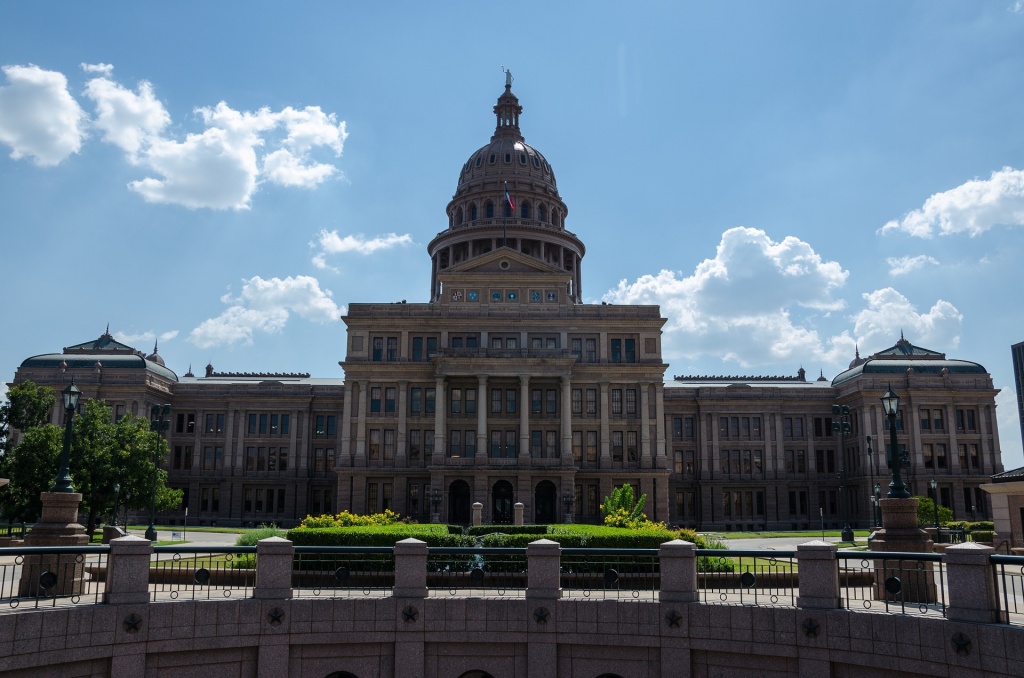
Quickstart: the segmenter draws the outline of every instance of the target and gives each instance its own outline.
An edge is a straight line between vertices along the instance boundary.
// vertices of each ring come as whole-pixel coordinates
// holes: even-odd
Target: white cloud
[[[879,232],[884,233],[901,230],[917,237],[930,238],[937,232],[942,235],[965,233],[973,237],[985,232],[995,226],[1024,226],[1024,171],[1006,167],[993,173],[989,179],[975,179],[947,191],[935,194],[928,198],[920,209],[912,210],[901,219],[889,221]]]
[[[155,331],[150,330],[136,333],[114,332],[113,335],[116,340],[122,343],[138,348],[146,348],[152,343],[158,341],[165,342],[173,340],[179,334],[178,330],[167,331],[157,334]]]
[[[263,163],[263,172],[269,181],[287,187],[294,187],[313,188],[335,173],[338,169],[331,164],[317,163],[303,164],[301,160],[286,149],[280,149],[265,156]]]
[[[112,66],[102,65],[106,69],[91,71],[103,73],[104,77],[95,78],[87,82],[84,95],[95,102],[96,111],[95,126],[103,132],[103,140],[116,145],[125,151],[134,162],[140,150],[159,135],[170,122],[170,116],[161,102],[156,99],[151,84],[146,81],[139,82],[137,94],[108,78],[112,71]],[[83,66],[87,70],[100,68]]]
[[[322,323],[335,321],[346,311],[333,302],[331,291],[321,290],[318,279],[307,276],[263,279],[257,275],[245,281],[241,292],[236,298],[227,293],[221,300],[231,306],[218,316],[207,320],[191,331],[188,341],[201,348],[240,343],[251,346],[255,332],[275,333],[284,328],[291,313],[308,320]]]
[[[113,72],[113,65],[104,63],[93,64],[81,63],[80,66],[83,72],[90,74],[97,74],[108,78]]]
[[[340,236],[337,230],[328,231],[323,228],[318,235],[317,241],[309,243],[311,248],[319,247],[320,251],[314,254],[311,261],[317,268],[324,269],[332,268],[326,263],[326,255],[353,252],[366,256],[378,251],[400,246],[407,246],[413,244],[413,240],[410,234],[399,235],[395,233],[390,233],[368,239],[364,234]]]
[[[87,116],[68,91],[66,77],[58,72],[45,70],[33,65],[9,66],[1,67],[10,85],[0,88],[0,142],[11,147],[10,157],[17,159],[27,157],[40,166],[53,166],[80,150],[85,133],[84,126]]]
[[[922,268],[927,265],[938,265],[939,261],[928,255],[918,255],[916,256],[908,256],[887,258],[887,262],[890,268],[889,274],[892,276],[904,275]]]
[[[901,332],[914,344],[930,347],[954,347],[958,345],[963,316],[954,305],[941,299],[935,302],[928,311],[920,313],[906,297],[891,287],[887,287],[862,295],[868,306],[854,316],[854,329],[861,346],[887,346],[893,344],[893,338],[899,336]]]
[[[723,233],[715,258],[700,262],[691,276],[683,277],[665,269],[656,275],[644,275],[631,284],[623,281],[603,297],[607,302],[628,304],[660,304],[667,318],[664,352],[666,357],[710,355],[734,361],[745,367],[795,358],[852,355],[854,340],[844,335],[823,342],[815,330],[795,325],[792,316],[793,311],[832,311],[844,308],[844,302],[833,298],[832,293],[844,285],[848,274],[838,263],[825,261],[806,243],[792,236],[775,243],[763,231],[750,228],[734,228]]]

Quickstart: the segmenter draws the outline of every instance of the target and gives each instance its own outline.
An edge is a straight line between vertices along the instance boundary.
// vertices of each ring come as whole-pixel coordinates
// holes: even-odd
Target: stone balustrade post
[[[556,600],[561,598],[562,593],[560,583],[560,553],[561,549],[559,543],[548,539],[539,539],[528,544],[527,548],[528,570],[528,578],[526,595],[527,599],[537,599]]]
[[[395,564],[395,577],[393,593],[394,598],[426,598],[428,594],[427,583],[427,562],[428,550],[426,542],[412,538],[397,541],[394,548]]]
[[[998,607],[995,574],[990,562],[990,556],[996,551],[991,547],[969,542],[952,546],[945,550],[943,559],[946,570],[946,580],[948,591],[948,603],[946,609],[946,619],[953,621],[995,623],[1006,620],[1000,618]]]
[[[105,580],[104,599],[107,604],[141,604],[150,602],[149,580],[151,556],[153,552],[152,544],[149,540],[136,536],[127,536],[110,540],[110,549]]]
[[[692,543],[678,539],[661,544],[659,551],[660,592],[659,596],[660,602],[681,603],[698,602],[696,555],[696,546]]]
[[[514,511],[514,525],[524,525],[524,504],[521,502],[516,502],[513,507]]]
[[[482,516],[483,504],[480,502],[474,502],[472,505],[472,526],[478,526],[482,524]]]
[[[797,607],[812,609],[835,609],[840,607],[838,568],[836,558],[838,547],[834,544],[817,540],[798,545],[797,552],[799,579],[799,594],[797,600]]]
[[[278,537],[271,537],[257,541],[256,576],[253,597],[259,599],[292,599],[292,576],[294,560],[294,547],[291,541]]]

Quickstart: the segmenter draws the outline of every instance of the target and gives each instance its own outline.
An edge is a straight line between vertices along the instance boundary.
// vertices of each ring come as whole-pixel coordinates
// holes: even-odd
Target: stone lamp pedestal
[[[83,496],[79,493],[61,492],[44,492],[40,494],[42,502],[42,515],[25,538],[25,547],[59,547],[88,545],[89,539],[84,527],[77,522],[79,506]],[[83,589],[84,559],[80,556],[57,554],[26,555],[22,566],[19,588],[19,596],[49,596],[80,595]]]
[[[919,501],[914,498],[884,498],[879,501],[882,517],[882,528],[874,533],[869,550],[876,552],[915,553],[932,553],[933,543],[929,536],[918,524],[917,512]],[[875,573],[874,590],[875,599],[893,602],[926,603],[937,602],[933,562],[894,560],[874,560]],[[899,579],[899,588],[894,593],[895,583],[892,578]]]

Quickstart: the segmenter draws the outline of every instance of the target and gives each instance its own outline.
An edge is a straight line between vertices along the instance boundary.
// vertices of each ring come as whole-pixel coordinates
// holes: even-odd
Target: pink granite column
[[[836,545],[818,540],[798,545],[797,552],[799,579],[799,594],[797,600],[797,607],[808,609],[835,609],[840,607],[838,572],[836,554],[838,549]]]
[[[149,540],[136,536],[127,536],[111,540],[109,559],[107,563],[105,586],[105,602],[109,604],[141,604],[150,602],[149,580],[151,556],[153,552],[152,544]]]
[[[395,577],[393,593],[394,598],[412,598],[419,599],[426,598],[428,594],[427,583],[427,557],[428,551],[426,543],[417,539],[409,538],[397,542],[394,547],[395,563]]]
[[[271,537],[257,541],[256,578],[253,595],[255,599],[292,599],[292,577],[294,557],[294,547],[291,541],[278,537]]]
[[[697,573],[696,562],[696,546],[692,543],[677,539],[661,544],[659,551],[660,590],[659,599],[662,603],[689,603],[698,601]]]
[[[986,623],[1006,622],[999,616],[994,572],[989,558],[995,551],[990,547],[969,542],[952,546],[945,550],[944,559],[948,592],[948,604],[946,610],[947,620]]]
[[[557,604],[562,594],[560,583],[560,545],[552,540],[540,539],[527,545],[528,577],[525,608],[527,631],[527,675],[531,678],[548,678],[557,672],[557,644],[556,640],[557,620]]]
[[[393,593],[397,618],[395,642],[395,666],[401,669],[395,672],[410,678],[422,678],[424,674],[425,658],[426,599],[428,595],[427,580],[427,566],[428,548],[425,542],[412,538],[397,541],[394,548],[395,560],[395,577]],[[443,624],[443,620],[433,619],[434,625]],[[432,610],[444,610],[443,606],[435,606]]]

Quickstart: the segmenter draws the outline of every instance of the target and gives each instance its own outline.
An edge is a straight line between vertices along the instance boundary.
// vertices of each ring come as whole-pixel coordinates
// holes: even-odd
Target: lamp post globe
[[[71,383],[62,392],[62,403],[65,410],[65,431],[59,469],[49,492],[73,493],[75,491],[71,480],[69,466],[73,419],[79,403],[81,391],[75,384],[73,377]]]
[[[890,383],[888,391],[881,398],[883,409],[888,419],[890,439],[889,461],[891,469],[891,479],[887,498],[910,498],[910,494],[901,476],[902,459],[898,447],[896,424],[900,398],[892,391]]]

